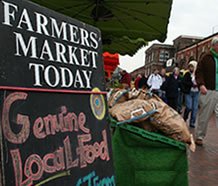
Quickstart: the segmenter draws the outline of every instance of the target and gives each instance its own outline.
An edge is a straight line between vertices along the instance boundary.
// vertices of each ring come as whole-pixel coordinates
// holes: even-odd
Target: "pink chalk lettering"
[[[66,128],[65,130],[64,118],[64,114],[68,113],[67,112],[67,110],[66,106],[61,106],[61,113],[58,114],[59,121],[59,125],[61,132],[67,132]]]
[[[84,135],[79,135],[77,136],[78,140],[79,147],[77,149],[77,154],[80,155],[80,167],[83,168],[87,166],[86,157],[85,158],[85,153],[88,149],[86,145],[85,147],[84,144],[85,142],[89,142],[91,139],[91,135],[89,134],[82,134]]]
[[[30,186],[32,185],[32,181],[31,178],[29,178],[23,182],[22,180],[23,180],[22,162],[19,150],[17,149],[13,150],[10,150],[11,156],[12,156],[14,171],[16,186]]]
[[[44,126],[43,121],[43,119],[39,117],[39,118],[36,119],[33,126],[33,132],[36,138],[41,139],[45,138],[46,136],[46,134],[43,130]]]
[[[31,179],[32,180],[39,180],[42,176],[44,171],[43,167],[43,163],[42,160],[39,155],[35,154],[32,154],[32,155],[28,157],[25,163],[25,166],[24,173],[26,177]],[[33,170],[33,165],[34,163],[37,167],[37,171],[35,173]]]
[[[100,157],[102,160],[106,160],[109,161],[110,160],[108,146],[107,137],[106,130],[103,130],[102,132],[103,140],[100,145],[100,149],[99,152],[100,150],[99,154],[100,152]]]
[[[51,153],[50,153],[46,155],[45,155],[43,159],[44,168],[46,172],[51,173],[57,172],[56,171],[54,164],[54,162],[53,165],[54,166],[49,165],[48,161],[50,160],[50,162],[52,162],[54,161],[55,157],[55,154]]]
[[[35,154],[30,155],[25,161],[24,169],[23,169],[21,157],[19,149],[11,150],[10,151],[13,163],[13,164],[16,186],[31,186],[33,185],[33,181],[36,181],[41,179],[44,172],[49,173],[54,173],[60,170],[65,170],[64,154],[64,150],[62,146],[53,153],[50,153],[46,154],[42,159],[39,155]],[[27,180],[24,180],[23,176],[23,172],[24,174]]]
[[[55,166],[57,171],[62,170],[66,169],[65,168],[64,157],[64,151],[63,147],[61,147],[56,151],[55,151],[54,155],[55,153],[54,166]]]
[[[87,167],[88,164],[92,164],[93,163],[95,159],[99,158],[103,160],[109,161],[110,159],[108,147],[106,130],[104,130],[102,131],[103,141],[99,142],[96,142],[92,145],[88,144],[84,144],[90,141],[91,141],[92,138],[90,134],[86,134],[80,135],[77,136],[79,146],[78,146],[76,151],[78,156],[80,157],[80,167],[82,168]]]
[[[79,128],[76,114],[74,113],[68,113],[64,118],[64,122],[66,127],[69,128],[69,131],[77,131],[75,132],[79,131]]]
[[[2,126],[4,137],[10,142],[16,144],[22,144],[28,139],[30,131],[30,124],[29,117],[21,114],[17,114],[16,124],[21,125],[22,125],[22,128],[19,133],[15,134],[11,129],[9,115],[12,104],[16,101],[21,100],[26,100],[26,99],[28,95],[27,93],[19,92],[16,92],[9,94],[4,101],[3,105],[2,118]]]
[[[33,185],[33,181],[37,181],[41,179],[44,173],[52,174],[57,172],[61,170],[68,170],[77,167],[84,168],[93,163],[98,158],[104,161],[109,161],[110,159],[108,148],[107,139],[107,135],[106,130],[102,130],[102,141],[91,144],[90,145],[92,138],[91,134],[85,134],[77,136],[78,140],[78,147],[74,150],[76,150],[75,154],[76,158],[74,160],[73,157],[74,157],[70,140],[69,135],[63,140],[64,147],[60,147],[55,151],[51,153],[48,153],[41,157],[37,154],[33,154],[28,157],[24,162],[24,168],[22,164],[22,160],[19,149],[10,150],[11,155],[13,164],[15,181],[16,181],[16,186],[28,186]]]
[[[57,133],[55,132],[59,132],[60,129],[58,125],[57,117],[58,116],[54,115],[49,114],[49,115],[43,118],[44,123],[47,136],[48,135],[54,135]],[[65,129],[64,131],[66,131]]]
[[[78,165],[79,161],[80,160],[76,159],[73,161],[72,151],[69,137],[68,135],[64,140],[65,157],[66,159],[66,168],[69,169],[73,167],[79,166]]]
[[[57,114],[59,115],[54,115],[48,114],[47,116],[43,117],[38,117],[35,121],[33,127],[33,132],[36,138],[41,139],[42,139],[49,135],[54,135],[59,132],[70,132],[74,131],[77,132],[80,130],[81,130],[86,133],[90,133],[90,129],[86,128],[85,125],[86,121],[86,117],[84,113],[81,112],[78,117],[75,113],[71,112],[67,113],[67,109],[66,106],[62,106],[61,109],[61,113]]]
[[[84,113],[82,111],[79,115],[79,120],[78,118],[79,122],[79,125],[81,130],[85,133],[90,133],[90,129],[89,129],[84,126],[86,122],[86,117]]]

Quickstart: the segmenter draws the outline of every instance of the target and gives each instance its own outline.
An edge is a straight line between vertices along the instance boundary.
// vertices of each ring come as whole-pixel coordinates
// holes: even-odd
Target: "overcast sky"
[[[168,44],[172,44],[172,41],[179,36],[182,35],[199,36],[206,37],[212,34],[212,32],[218,32],[218,0],[173,0],[170,18],[168,26],[168,32],[166,41],[164,43]],[[120,67],[130,72],[144,65],[144,61],[145,57],[144,54],[147,47],[144,47],[138,51],[133,57],[127,56],[129,55],[124,56],[120,56]],[[157,43],[156,41],[151,43]],[[152,44],[150,43],[149,46]]]

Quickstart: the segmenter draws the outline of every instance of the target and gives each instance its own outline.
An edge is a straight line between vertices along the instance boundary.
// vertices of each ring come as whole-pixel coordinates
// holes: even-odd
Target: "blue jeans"
[[[167,103],[166,92],[162,90],[160,90],[160,98],[166,103]]]
[[[198,104],[199,92],[195,92],[191,91],[189,94],[185,94],[185,102],[186,106],[184,114],[184,120],[186,121],[188,118],[190,112],[191,112],[190,123],[191,126],[194,126],[195,125],[196,117],[198,109]]]
[[[182,112],[183,98],[183,93],[180,89],[178,93],[177,107],[177,110],[180,114]]]

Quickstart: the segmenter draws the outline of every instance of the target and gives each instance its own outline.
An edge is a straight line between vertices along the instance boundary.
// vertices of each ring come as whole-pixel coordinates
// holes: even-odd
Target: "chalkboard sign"
[[[101,35],[98,29],[24,0],[2,0],[0,4],[0,86],[1,93],[0,116],[0,142],[1,151],[0,174],[0,184],[7,186],[17,186],[44,185],[48,186],[89,185],[115,185],[113,168],[110,132],[107,120],[107,113],[104,76],[102,57]]]

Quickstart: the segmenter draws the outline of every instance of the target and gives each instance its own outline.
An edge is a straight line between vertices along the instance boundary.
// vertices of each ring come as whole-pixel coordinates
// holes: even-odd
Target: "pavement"
[[[212,116],[209,122],[208,128],[207,135],[204,141],[204,143],[202,147],[198,146],[197,145],[196,152],[192,153],[190,152],[188,153],[189,165],[189,186],[218,186],[218,128],[216,128],[215,121],[215,116]],[[195,134],[194,133],[194,129],[190,129],[191,133]]]

